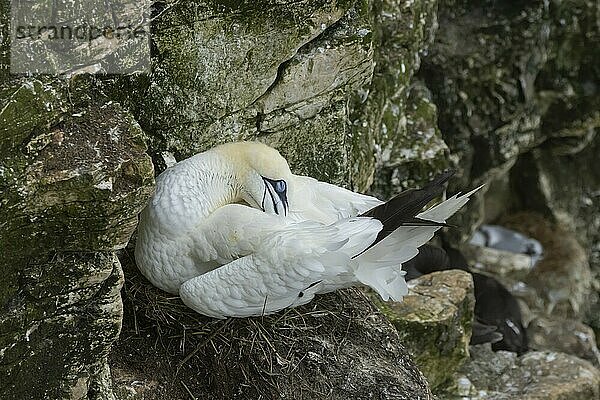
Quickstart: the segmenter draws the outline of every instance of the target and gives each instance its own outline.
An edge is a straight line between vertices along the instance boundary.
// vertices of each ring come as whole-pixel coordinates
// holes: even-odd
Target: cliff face
[[[435,127],[435,106],[429,101],[426,89],[412,88],[411,79],[435,27],[437,4],[433,1],[399,2],[339,1],[335,2],[305,0],[292,2],[244,2],[236,6],[200,2],[171,5],[155,20],[153,74],[147,79],[119,81],[115,87],[115,94],[132,108],[141,125],[151,138],[151,152],[171,151],[180,159],[228,140],[260,139],[280,148],[295,170],[326,180],[365,191],[374,180],[381,181],[378,187],[389,192],[388,179],[375,178],[376,165],[381,175],[392,175],[394,166],[406,164],[396,181],[425,179],[432,170],[439,170],[446,166],[448,150]]]
[[[597,202],[595,194],[600,184],[596,173],[582,167],[579,160],[587,158],[585,148],[592,149],[600,122],[600,97],[598,93],[600,70],[597,61],[599,55],[600,25],[597,2],[579,1],[512,3],[458,1],[439,5],[439,27],[436,38],[419,73],[428,85],[439,108],[439,125],[446,143],[459,158],[463,177],[455,186],[471,182],[486,182],[508,180],[507,170],[511,170],[509,188],[512,203],[504,206],[537,210],[569,223],[573,227],[578,224],[575,220],[584,221],[584,214],[574,210],[590,207],[581,203]],[[563,176],[579,177],[577,181],[561,194],[550,188],[562,185]],[[559,171],[549,171],[543,160],[551,158]],[[568,202],[557,200],[563,195],[570,198]],[[548,176],[546,182],[540,182],[540,174]],[[483,207],[479,215],[482,219],[485,215]]]
[[[129,114],[116,104],[100,97],[88,99],[90,87],[83,86],[69,94],[77,96],[76,102],[69,101],[66,82],[46,79],[14,79],[2,83],[1,142],[0,190],[2,194],[0,205],[0,238],[2,274],[0,279],[2,312],[0,316],[0,396],[4,398],[83,398],[94,393],[103,393],[111,384],[106,360],[110,346],[119,334],[122,315],[120,291],[123,281],[121,266],[115,252],[126,245],[137,223],[137,215],[150,193],[153,182],[153,168],[139,126]]]
[[[197,1],[156,3],[152,23],[152,74],[139,76],[81,76],[69,79],[9,76],[4,68],[0,70],[0,228],[0,398],[111,398],[106,357],[121,328],[122,309],[119,291],[124,278],[115,251],[125,247],[135,227],[136,217],[153,188],[153,163],[160,172],[167,152],[180,159],[229,140],[261,140],[280,149],[296,172],[383,196],[420,183],[449,166],[460,171],[450,190],[486,183],[486,195],[473,200],[454,223],[465,228],[448,239],[458,243],[481,220],[492,220],[509,210],[534,210],[575,232],[599,274],[600,178],[596,164],[600,140],[596,134],[600,123],[600,20],[598,2],[579,0],[544,2],[488,2],[429,0],[277,0],[263,2]],[[9,18],[8,1],[1,1],[0,28],[6,38]],[[8,66],[8,42],[3,41],[0,62]],[[412,382],[428,397],[422,378],[417,374]],[[348,293],[346,301],[360,303],[355,293]],[[588,321],[600,327],[592,308]]]

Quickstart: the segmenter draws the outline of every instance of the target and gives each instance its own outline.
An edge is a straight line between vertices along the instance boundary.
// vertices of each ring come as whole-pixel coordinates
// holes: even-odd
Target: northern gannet
[[[308,303],[315,295],[358,284],[370,285],[384,300],[400,300],[408,291],[400,265],[416,256],[419,247],[428,241],[450,216],[463,206],[478,188],[461,196],[456,195],[421,213],[423,207],[443,191],[443,185],[451,174],[444,174],[422,189],[406,191],[386,202],[308,177],[292,174],[286,160],[274,149],[258,142],[236,142],[222,145],[184,160],[167,169],[157,177],[155,192],[140,216],[135,256],[138,267],[150,282],[162,290],[179,295],[185,304],[199,313],[217,318],[257,316]]]

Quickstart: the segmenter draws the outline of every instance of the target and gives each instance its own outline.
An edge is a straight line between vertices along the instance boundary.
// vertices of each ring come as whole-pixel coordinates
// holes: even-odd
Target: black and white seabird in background
[[[256,316],[307,303],[317,294],[359,284],[369,285],[385,300],[400,300],[408,292],[401,265],[417,255],[419,247],[429,240],[477,189],[460,196],[456,195],[433,207],[422,211],[429,202],[443,193],[445,183],[452,174],[444,173],[421,189],[406,191],[386,202],[304,176],[294,175],[285,160],[276,150],[258,142],[238,142],[219,146],[184,160],[167,169],[157,177],[156,191],[141,214],[135,255],[138,268],[156,287],[179,296],[186,305],[198,312],[216,318]]]
[[[522,354],[528,350],[528,339],[526,329],[522,321],[521,311],[517,300],[496,278],[479,273],[471,271],[467,261],[459,250],[449,247],[444,249],[427,244],[421,247],[418,255],[404,264],[403,268],[406,272],[405,280],[410,280],[422,275],[441,270],[458,269],[472,273],[474,285],[475,306],[471,340],[470,344],[492,343],[492,350],[506,350]]]

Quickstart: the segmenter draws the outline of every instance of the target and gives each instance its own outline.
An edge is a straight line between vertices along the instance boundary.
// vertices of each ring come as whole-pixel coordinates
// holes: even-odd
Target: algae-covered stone
[[[354,112],[351,117],[353,132],[352,163],[353,187],[363,190],[373,183],[373,190],[382,196],[406,188],[407,184],[421,183],[445,167],[447,163],[430,163],[432,156],[422,162],[417,154],[431,150],[439,157],[435,109],[428,101],[426,90],[411,87],[413,75],[419,68],[422,55],[426,53],[428,45],[437,26],[437,0],[399,1],[386,1],[373,2],[374,26],[373,33],[375,67],[371,84],[358,93]],[[412,171],[415,177],[409,175]]]
[[[88,86],[59,80],[22,78],[4,82],[1,87],[0,130],[3,136],[0,166],[0,190],[2,194],[0,205],[0,267],[0,303],[3,309],[0,320],[0,397],[42,399],[80,398],[111,395],[106,380],[106,360],[111,344],[118,335],[121,323],[122,307],[119,293],[123,278],[120,264],[113,251],[125,246],[137,222],[137,214],[149,195],[153,182],[153,169],[138,125],[118,104],[108,101],[93,103],[79,89],[91,96]],[[77,101],[68,101],[68,91],[77,94]]]
[[[534,146],[538,141],[539,116],[532,115],[527,97],[523,99],[520,85],[532,84],[529,70],[533,71],[541,68],[543,58],[538,52],[544,49],[546,39],[540,32],[544,23],[539,16],[541,5],[526,7],[520,15],[516,9],[498,7],[491,12],[480,10],[465,2],[441,9],[439,31],[420,72],[434,95],[434,100],[440,112],[440,127],[451,150],[461,158],[460,166],[467,174],[464,181],[471,180],[489,172],[493,168],[513,159],[521,152]],[[523,30],[535,32],[523,39]],[[528,63],[529,71],[519,66]],[[518,80],[521,73],[524,80]]]
[[[450,156],[450,152],[437,126],[437,107],[433,104],[429,90],[418,80],[410,86],[408,100],[407,98],[404,114],[400,116],[395,133],[389,132],[389,141],[381,143],[378,147],[377,177],[371,190],[383,198],[387,198],[403,190],[423,184],[431,179],[434,174],[447,169],[458,161]],[[381,129],[387,132],[388,126],[384,122]]]
[[[504,176],[521,154],[540,146],[565,154],[579,151],[590,142],[599,126],[598,112],[600,108],[597,83],[600,78],[597,60],[600,55],[600,16],[597,2],[583,0],[544,2],[482,2],[468,1],[442,1],[439,5],[439,28],[418,73],[431,91],[439,113],[439,127],[452,154],[460,160],[458,178],[449,184],[453,192],[470,183],[483,183]],[[459,212],[460,226],[475,226],[487,217],[484,207],[474,203]],[[448,239],[457,244],[465,240],[466,236],[455,232]],[[556,166],[567,166],[562,162],[552,162]],[[528,193],[529,185],[521,188]]]
[[[224,142],[236,140],[261,140],[278,148],[286,155],[295,171],[363,191],[367,190],[375,178],[382,190],[394,173],[394,192],[416,182],[421,183],[448,165],[446,149],[435,126],[435,109],[424,89],[409,90],[411,77],[418,68],[421,53],[431,39],[436,19],[436,0],[373,2],[368,0],[335,2],[304,0],[262,3],[205,2],[177,3],[159,12],[154,24],[153,42],[156,50],[153,60],[153,72],[149,77],[117,79],[110,92],[129,106],[145,131],[149,134],[151,153],[171,152],[181,159]],[[404,145],[411,147],[402,153],[398,153]],[[414,94],[408,106],[409,92]],[[389,151],[395,151],[390,161]]]
[[[346,185],[351,181],[348,139],[352,134],[352,129],[348,122],[350,110],[348,106],[349,99],[355,92],[363,89],[370,81],[373,71],[372,27],[370,20],[368,1],[359,1],[333,26],[299,49],[292,59],[280,66],[278,78],[271,87],[255,104],[258,115],[256,126],[259,137],[282,150],[294,169],[330,182]]]
[[[478,400],[594,400],[600,397],[600,371],[588,362],[567,354],[547,351],[536,351],[527,353],[519,358],[513,353],[503,351],[493,352],[488,344],[471,347],[471,359],[461,367],[460,372],[457,376],[455,389],[448,393],[438,394],[438,398],[445,400],[458,400],[466,398]]]
[[[589,361],[597,367],[600,367],[600,352],[597,347],[596,342],[596,338],[593,329],[577,320],[547,317],[537,317],[528,324],[527,331],[530,348],[537,350],[547,350],[567,353]]]
[[[125,87],[141,95],[126,100],[150,138],[152,152],[172,151],[179,160],[229,140],[258,139],[281,148],[296,171],[341,184],[348,181],[348,101],[350,94],[370,81],[373,66],[368,2],[302,0],[267,3],[242,2],[235,4],[228,1],[212,2],[175,3],[156,18],[153,39],[158,54],[153,59],[153,73],[146,79],[121,80],[114,91],[116,97],[122,96]],[[314,167],[318,161],[325,169]]]
[[[441,387],[450,380],[460,364],[469,357],[468,345],[470,340],[474,308],[473,280],[469,273],[457,270],[450,270],[424,275],[409,282],[409,294],[400,302],[376,303],[397,329],[401,339],[413,356],[417,364],[428,380],[433,390]]]

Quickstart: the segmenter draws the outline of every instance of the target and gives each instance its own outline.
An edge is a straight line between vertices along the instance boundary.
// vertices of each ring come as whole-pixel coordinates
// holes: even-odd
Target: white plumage
[[[307,303],[317,294],[358,284],[365,284],[373,288],[385,300],[392,299],[398,301],[408,292],[400,264],[416,256],[419,247],[431,239],[442,223],[459,209],[477,189],[462,196],[454,196],[439,205],[418,214],[414,213],[398,226],[398,212],[391,230],[389,220],[380,216],[394,213],[382,201],[307,177],[292,174],[287,163],[276,150],[257,142],[240,142],[220,146],[182,161],[169,168],[158,177],[156,191],[141,215],[135,256],[139,269],[156,286],[168,292],[180,295],[184,303],[199,313],[217,318],[242,317],[272,313],[282,309]],[[368,211],[378,206],[379,216]],[[431,194],[415,196],[427,199]],[[406,204],[410,199],[395,202]]]

